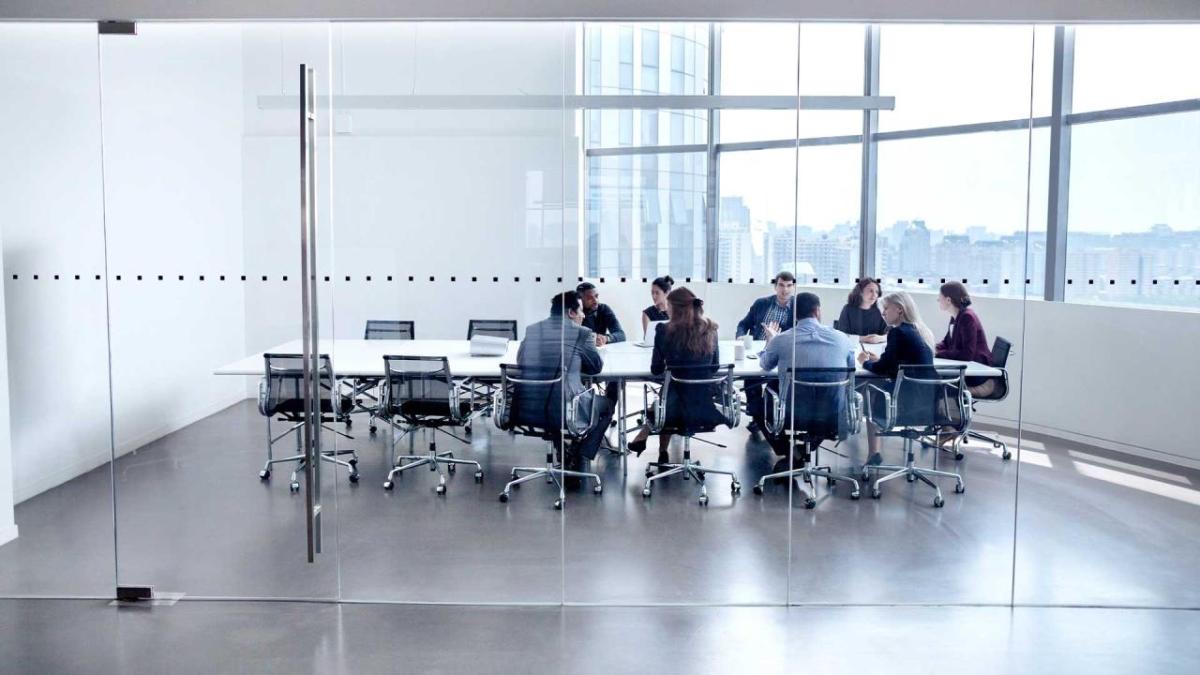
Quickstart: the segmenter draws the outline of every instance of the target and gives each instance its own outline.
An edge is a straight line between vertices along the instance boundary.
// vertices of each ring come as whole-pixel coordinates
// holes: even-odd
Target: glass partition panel
[[[0,24],[0,91],[0,140],[7,160],[0,164],[0,202],[6,205],[2,223],[4,299],[0,309],[7,327],[4,343],[8,367],[0,369],[4,411],[0,421],[0,595],[112,595],[115,577],[112,496],[112,457],[105,307],[106,302],[97,37],[95,24]]]
[[[328,92],[328,26],[324,24],[146,24],[138,25],[137,35],[101,36],[105,197],[113,395],[120,581],[193,596],[337,597],[335,490],[351,473],[322,456],[325,553],[307,561],[306,498],[316,493],[299,460],[304,407],[300,384],[301,341],[300,65],[312,66],[320,93]],[[325,451],[345,424],[331,371],[321,375]],[[316,185],[327,191],[330,126],[327,111],[317,107]],[[318,240],[330,237],[328,201],[318,200]],[[325,325],[334,314],[326,296],[315,321]],[[328,275],[329,264],[321,263],[312,272]]]
[[[347,384],[356,392],[351,439],[338,438],[339,447],[357,450],[363,479],[339,503],[342,595],[346,599],[427,602],[559,603],[563,598],[561,497],[567,509],[583,508],[610,495],[537,471],[561,463],[563,397],[583,390],[582,372],[595,365],[575,352],[581,329],[551,299],[577,285],[576,215],[579,130],[577,116],[564,109],[563,95],[574,88],[575,33],[568,25],[552,23],[345,23],[334,26],[334,274],[336,358],[363,360]],[[551,387],[527,383],[558,378],[565,353],[567,385]],[[519,382],[501,379],[501,364],[523,367],[508,374]],[[566,469],[579,469],[570,446]],[[509,488],[518,477],[529,481]]]
[[[1013,601],[1024,604],[1196,607],[1200,594],[1193,580],[1200,520],[1200,454],[1190,422],[1200,401],[1200,391],[1191,384],[1200,373],[1190,354],[1190,337],[1200,333],[1200,257],[1200,117],[1195,76],[1181,75],[1177,64],[1195,59],[1197,26],[1070,26],[1060,29],[1061,49],[1074,60],[1073,78],[1065,78],[1073,107],[1065,111],[1059,148],[1058,219],[1058,246],[1065,254],[1055,270],[1063,302],[1029,303],[1026,333],[1023,460],[1020,475]]]

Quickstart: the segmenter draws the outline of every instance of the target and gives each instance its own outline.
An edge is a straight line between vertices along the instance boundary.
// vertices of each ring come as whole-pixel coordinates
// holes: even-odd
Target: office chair
[[[469,322],[467,339],[469,340],[476,335],[484,335],[503,338],[511,340],[517,340],[517,320],[485,320],[471,319]]]
[[[990,378],[995,384],[993,392],[987,396],[973,397],[971,405],[973,414],[975,403],[979,401],[1001,401],[1007,398],[1009,391],[1009,383],[1006,365],[1011,353],[1012,344],[1004,338],[996,337],[992,349],[992,366],[1002,370],[1001,376]],[[993,448],[1003,448],[1002,455],[1002,460],[1011,460],[1011,453],[1008,449],[1006,444],[997,437],[989,436],[972,430],[968,427],[960,438],[961,442],[966,445],[971,438],[992,443]],[[962,459],[962,453],[956,451],[956,459]]]
[[[848,475],[834,474],[831,467],[819,465],[819,451],[822,440],[842,441],[860,431],[862,396],[855,389],[854,368],[788,368],[784,375],[785,389],[781,395],[764,384],[767,429],[774,436],[788,438],[793,453],[801,453],[800,467],[762,476],[753,487],[754,494],[762,495],[766,481],[776,479],[791,479],[800,475],[810,484],[814,476],[825,477],[831,488],[841,479],[853,484],[851,499],[858,499],[861,493],[858,481]],[[816,498],[801,490],[805,508],[812,509],[816,504]],[[814,464],[808,465],[810,458]]]
[[[927,469],[914,466],[914,442],[950,427],[960,433],[970,422],[971,398],[964,381],[965,365],[946,366],[909,364],[901,366],[890,391],[868,383],[867,413],[879,436],[898,436],[903,438],[906,460],[905,465],[865,465],[861,474],[864,482],[869,480],[871,471],[892,473],[877,478],[872,488],[872,498],[880,498],[882,483],[904,476],[909,483],[919,480],[935,489],[934,506],[940,508],[945,504],[940,488],[929,477],[946,477],[956,479],[954,493],[963,493],[966,487],[960,474],[937,470],[938,452],[934,452],[934,468]]]
[[[733,364],[718,366],[667,366],[659,396],[651,408],[651,435],[664,433],[683,436],[684,440],[683,463],[649,463],[646,472],[646,480],[642,493],[644,498],[651,498],[653,482],[680,473],[684,479],[695,479],[700,486],[699,504],[704,507],[709,503],[705,479],[707,474],[728,475],[731,480],[731,495],[740,495],[741,485],[734,472],[702,468],[700,462],[691,459],[690,443],[694,434],[712,432],[721,424],[732,428],[738,426],[740,407],[733,388]]]
[[[348,395],[354,403],[352,414],[364,413],[368,415],[369,433],[374,434],[377,430],[376,421],[380,412],[380,397],[378,389],[384,378],[378,377],[343,378],[343,383],[350,387]],[[366,320],[364,335],[364,340],[414,340],[414,322],[395,320]],[[362,402],[363,397],[371,402],[365,406]],[[350,427],[350,417],[345,424]]]
[[[438,431],[469,446],[470,442],[446,431],[444,427],[466,425],[471,411],[469,400],[460,400],[460,393],[465,393],[453,380],[446,357],[384,355],[385,375],[383,389],[382,412],[389,420],[398,417],[407,425],[406,434],[419,428],[431,434],[428,455],[395,455],[396,433],[392,433],[393,466],[383,484],[385,490],[393,489],[395,476],[407,470],[428,464],[431,471],[437,471],[439,480],[435,490],[438,495],[446,494],[446,476],[438,470],[439,464],[446,464],[448,473],[454,473],[457,464],[475,465],[474,479],[477,484],[483,480],[483,472],[479,462],[454,458],[452,451],[438,453],[435,438]]]
[[[366,320],[364,339],[369,340],[381,340],[385,339],[400,340],[415,340],[414,321],[388,320]]]
[[[301,488],[296,475],[305,465],[306,461],[302,445],[302,434],[298,431],[304,423],[305,401],[303,390],[303,356],[299,354],[264,354],[264,376],[260,382],[258,410],[267,420],[267,460],[258,477],[265,482],[270,479],[274,463],[295,462],[289,485],[290,491],[294,493]],[[348,416],[354,404],[344,396],[338,396],[336,406],[331,393],[338,391],[329,356],[322,353],[319,357],[319,373],[321,428],[353,441],[353,437],[328,426],[324,422],[341,421]],[[358,483],[357,456],[352,449],[335,449],[321,452],[321,460],[346,467],[349,471],[350,483]],[[273,445],[292,432],[296,433],[297,455],[281,458],[273,458]],[[282,421],[291,423],[290,427],[277,437],[273,435],[271,421],[276,416]],[[349,461],[338,459],[338,455],[351,455]]]
[[[584,390],[565,403],[563,412],[559,413],[553,400],[561,395],[562,374],[560,369],[530,368],[508,364],[501,364],[501,382],[495,392],[493,422],[497,428],[511,433],[538,438],[548,442],[550,446],[546,453],[544,467],[520,466],[511,468],[510,478],[498,500],[508,502],[513,489],[538,478],[544,478],[558,488],[558,496],[553,505],[555,509],[561,510],[566,502],[562,478],[570,476],[594,481],[593,494],[600,495],[603,489],[599,474],[565,469],[555,457],[555,441],[559,441],[564,457],[570,445],[579,443],[598,421],[599,397],[592,397],[592,406],[584,420],[582,415]],[[557,422],[551,417],[561,415],[561,421]]]

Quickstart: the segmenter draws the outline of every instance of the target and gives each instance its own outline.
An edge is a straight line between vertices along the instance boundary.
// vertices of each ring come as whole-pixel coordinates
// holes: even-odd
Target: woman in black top
[[[858,360],[865,370],[890,379],[895,378],[901,365],[931,365],[933,361],[933,334],[923,322],[911,297],[905,292],[888,293],[882,300],[883,314],[890,328],[887,334],[885,350],[880,356],[864,351],[858,355]],[[867,423],[870,456],[867,464],[878,465],[882,463],[878,439],[872,424]],[[891,389],[885,385],[882,389]]]
[[[835,328],[846,334],[860,336],[860,342],[871,344],[883,342],[888,326],[876,303],[881,294],[881,287],[875,279],[865,278],[859,281],[849,295],[848,303],[843,307]]]
[[[652,305],[643,310],[642,317],[643,336],[645,334],[651,322],[668,320],[669,316],[667,312],[667,294],[671,292],[674,281],[671,276],[663,276],[653,280],[651,288]],[[654,336],[644,336],[648,339]]]
[[[669,366],[684,378],[704,378],[713,376],[720,363],[716,323],[703,316],[703,301],[683,286],[667,294],[669,322],[658,326],[655,334],[650,373],[661,376]],[[668,423],[679,422],[677,416],[686,414],[688,422],[717,425],[724,422],[721,411],[717,408],[712,389],[690,385],[669,389],[666,405],[669,417]],[[645,441],[650,432],[645,426],[628,447],[639,455],[645,448]],[[669,435],[661,434],[659,438],[659,463],[668,462]]]

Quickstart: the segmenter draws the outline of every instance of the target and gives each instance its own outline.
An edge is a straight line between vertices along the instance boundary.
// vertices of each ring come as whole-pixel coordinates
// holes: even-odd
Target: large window
[[[975,294],[1200,308],[1200,79],[1178,65],[1200,61],[1200,26],[841,25],[732,23],[728,24],[591,24],[585,42],[584,92],[665,95],[710,94],[729,97],[894,96],[894,108],[872,111],[712,107],[708,110],[593,110],[585,116],[588,177],[586,274],[647,277],[660,272],[746,283],[789,268],[808,283],[848,283],[866,273],[914,290],[930,289],[945,278],[965,279]],[[869,237],[874,256],[862,257],[862,237]]]

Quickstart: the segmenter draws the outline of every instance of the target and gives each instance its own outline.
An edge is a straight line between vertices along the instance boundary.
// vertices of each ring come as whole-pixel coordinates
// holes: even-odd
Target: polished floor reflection
[[[1017,604],[1112,604],[1124,606],[1200,607],[1200,588],[1194,582],[1194,561],[1200,558],[1200,473],[1040,436],[1025,439],[1019,461],[1003,462],[990,445],[969,444],[964,461],[940,460],[964,473],[968,491],[959,496],[946,489],[947,506],[934,510],[928,487],[897,481],[886,486],[882,499],[850,500],[844,485],[831,492],[820,482],[816,509],[790,504],[786,486],[734,497],[715,479],[708,508],[697,506],[695,483],[669,479],[646,501],[640,492],[646,456],[631,459],[625,477],[617,457],[603,457],[595,464],[605,480],[605,493],[571,492],[564,513],[553,510],[554,491],[537,481],[520,489],[506,505],[496,500],[510,466],[539,462],[544,450],[537,442],[496,432],[486,420],[477,421],[471,450],[443,437],[438,447],[479,459],[488,474],[481,485],[465,470],[451,477],[446,497],[434,496],[435,474],[422,470],[405,475],[389,493],[380,487],[389,463],[383,433],[371,437],[360,421],[351,430],[360,459],[361,483],[326,475],[326,554],[316,566],[304,562],[303,494],[289,494],[283,472],[268,484],[258,482],[264,424],[250,401],[217,413],[117,461],[121,579],[198,597],[341,598],[356,600],[483,603],[736,604],[826,603],[1007,604],[1012,590],[1014,503],[1020,471],[1016,597]],[[0,594],[108,595],[113,582],[107,466],[18,505],[19,539],[0,548]],[[774,455],[740,429],[711,435],[726,450],[695,442],[694,454],[708,464],[736,470],[745,486],[770,468]],[[847,469],[863,457],[855,441],[828,456]]]
[[[171,607],[114,608],[101,601],[0,600],[0,671],[8,673],[290,673],[719,673],[874,672],[905,673],[1193,673],[1200,669],[1200,646],[1191,638],[1200,628],[1200,612],[1172,610],[956,607],[642,607],[638,608],[413,606],[407,605],[183,601]]]

